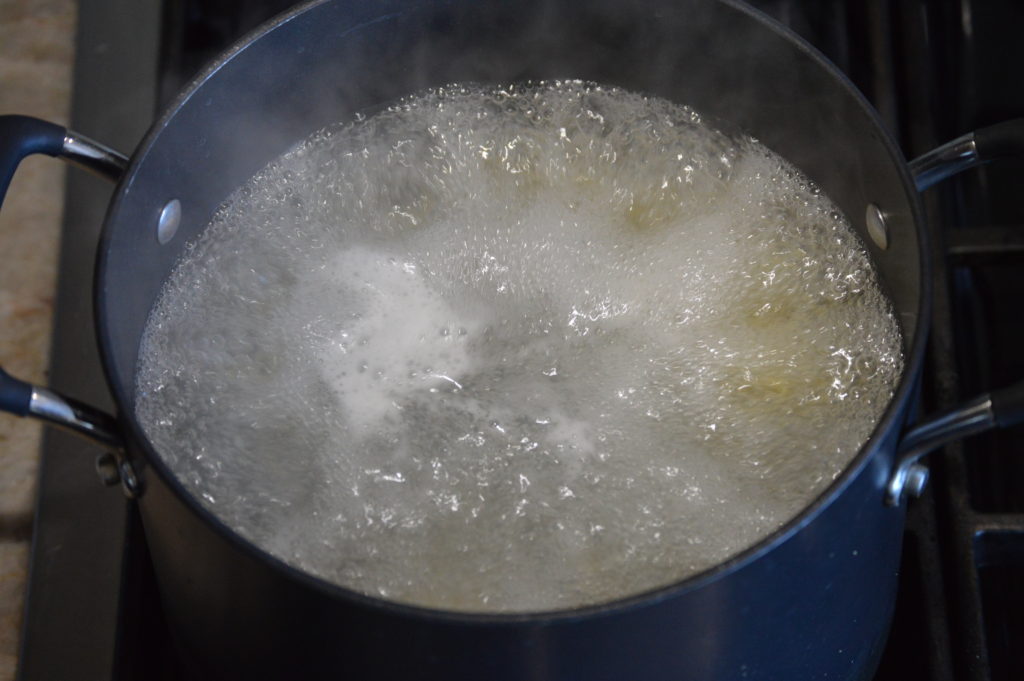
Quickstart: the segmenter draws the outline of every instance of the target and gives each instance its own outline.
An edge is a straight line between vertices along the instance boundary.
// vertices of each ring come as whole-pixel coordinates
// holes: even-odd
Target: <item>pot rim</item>
[[[156,451],[132,413],[120,412],[120,420],[131,433],[130,441],[142,450],[146,463],[152,466],[166,485],[183,504],[236,549],[328,597],[415,618],[498,625],[543,624],[594,618],[638,609],[692,592],[734,573],[771,552],[816,519],[825,509],[833,503],[882,449],[886,439],[903,426],[902,419],[921,374],[931,314],[931,254],[920,198],[903,154],[883,124],[876,110],[845,74],[813,46],[789,28],[739,0],[712,0],[742,13],[782,37],[834,78],[872,123],[898,174],[911,208],[911,217],[917,237],[920,277],[916,327],[898,386],[867,441],[834,480],[796,515],[757,542],[729,558],[681,580],[600,603],[555,610],[514,612],[487,612],[447,610],[392,601],[362,593],[315,576],[288,563],[237,533],[187,490]],[[109,226],[138,170],[164,128],[203,83],[248,46],[306,12],[336,0],[308,0],[275,17],[243,36],[191,80],[149,129],[134,153],[109,205],[100,239],[93,288],[96,331],[105,377],[118,405],[131,405],[134,386],[125,386],[115,379],[109,329],[104,322],[107,307],[100,284],[107,267]],[[394,16],[392,12],[349,29],[346,33]],[[878,503],[882,504],[887,475],[877,483]],[[412,11],[430,2],[414,2],[402,11]]]

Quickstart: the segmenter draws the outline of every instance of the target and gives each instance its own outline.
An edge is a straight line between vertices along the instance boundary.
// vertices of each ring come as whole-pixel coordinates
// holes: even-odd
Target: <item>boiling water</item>
[[[900,332],[862,246],[832,203],[786,162],[752,140],[725,137],[686,107],[592,84],[563,82],[502,89],[446,88],[409,100],[367,120],[319,133],[268,167],[228,202],[176,269],[149,321],[140,361],[136,411],[153,443],[196,496],[235,530],[291,564],[356,590],[414,604],[470,611],[540,611],[605,601],[668,584],[726,559],[782,525],[830,483],[866,440],[890,397],[902,367]]]

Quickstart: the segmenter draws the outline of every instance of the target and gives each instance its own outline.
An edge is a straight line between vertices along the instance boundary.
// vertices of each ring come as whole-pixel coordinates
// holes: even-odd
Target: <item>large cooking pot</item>
[[[914,177],[870,106],[844,76],[798,37],[733,0],[674,0],[644,2],[551,0],[437,2],[318,0],[286,14],[240,43],[196,79],[153,126],[130,160],[48,122],[14,116],[0,118],[0,196],[22,156],[39,151],[77,162],[119,180],[100,243],[95,283],[96,323],[106,375],[120,412],[116,421],[80,404],[0,373],[0,408],[53,421],[104,442],[114,450],[125,491],[137,498],[164,606],[181,657],[195,678],[594,679],[863,679],[871,676],[885,641],[894,601],[907,491],[920,491],[927,474],[916,458],[947,438],[1020,418],[1020,388],[992,395],[905,432],[920,375],[929,315],[928,251]],[[134,419],[134,377],[142,327],[171,268],[222,202],[260,168],[317,129],[427,88],[454,82],[504,82],[555,78],[589,79],[682,102],[751,134],[802,169],[842,208],[866,242],[900,318],[906,341],[906,372],[870,439],[833,484],[784,527],[732,559],[676,584],[602,605],[544,614],[474,615],[399,605],[354,593],[302,573],[246,542],[205,510],[173,475]],[[1001,127],[953,143],[914,163],[920,186],[1020,141],[1019,128]]]

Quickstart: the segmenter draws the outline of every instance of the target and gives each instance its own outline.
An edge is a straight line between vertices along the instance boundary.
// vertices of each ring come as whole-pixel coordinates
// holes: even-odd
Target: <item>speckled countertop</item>
[[[58,244],[63,200],[64,165],[49,158],[34,157],[22,162],[0,211],[0,340],[0,365],[17,377],[46,384]],[[0,0],[0,113],[25,113],[66,125],[68,117],[76,10],[75,0]],[[40,428],[35,422],[0,414],[0,681],[13,678],[15,673],[31,533],[36,472],[38,467]]]

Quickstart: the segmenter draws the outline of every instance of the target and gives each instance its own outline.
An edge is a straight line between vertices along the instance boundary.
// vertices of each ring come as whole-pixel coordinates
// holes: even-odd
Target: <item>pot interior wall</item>
[[[565,78],[590,80],[656,95],[690,105],[733,128],[753,135],[802,169],[836,201],[863,236],[865,207],[873,201],[886,213],[891,231],[889,250],[881,251],[867,240],[905,327],[908,348],[916,329],[920,268],[913,202],[899,155],[887,142],[866,105],[840,76],[826,69],[806,48],[747,11],[725,2],[702,0],[626,3],[615,0],[528,0],[512,4],[486,0],[436,3],[327,1],[297,14],[238,51],[203,79],[155,126],[137,154],[131,174],[123,181],[107,220],[97,284],[100,329],[108,372],[122,407],[131,408],[139,339],[152,304],[186,243],[194,239],[220,204],[261,167],[318,129],[424,89],[454,82],[501,82]],[[161,247],[156,238],[156,220],[164,204],[175,197],[182,202],[182,228],[170,243]]]

